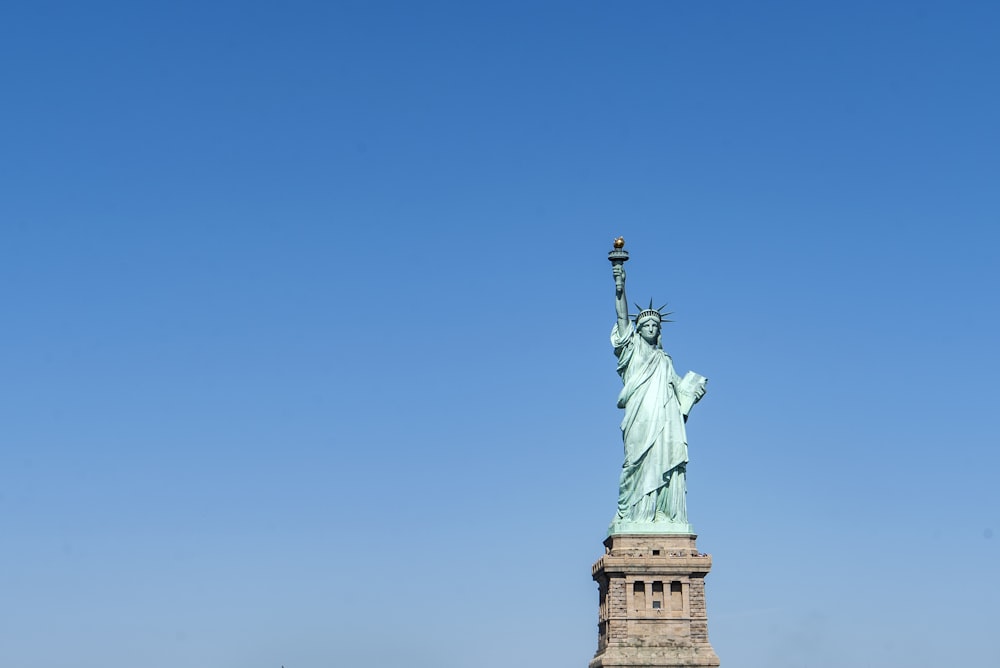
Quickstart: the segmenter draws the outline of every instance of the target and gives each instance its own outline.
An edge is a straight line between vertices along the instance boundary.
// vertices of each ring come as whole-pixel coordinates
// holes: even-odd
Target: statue
[[[628,313],[625,291],[626,274],[623,263],[629,259],[621,236],[614,243],[615,249],[609,253],[615,282],[615,298],[617,321],[611,332],[611,342],[618,360],[617,370],[624,384],[616,405],[626,412],[621,424],[625,456],[621,473],[617,513],[608,533],[693,533],[686,511],[686,466],[688,462],[688,448],[685,425],[690,409],[704,396],[707,379],[690,371],[682,378],[676,373],[671,358],[662,348],[662,324],[667,313],[653,307],[652,299],[646,309],[640,307],[633,323]]]

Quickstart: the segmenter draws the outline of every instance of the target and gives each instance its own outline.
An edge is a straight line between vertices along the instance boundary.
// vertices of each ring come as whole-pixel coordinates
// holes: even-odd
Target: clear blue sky
[[[995,666],[1000,574],[998,247],[1000,243],[1000,4],[985,2],[7,3],[0,12],[0,305],[0,664],[19,668],[412,666],[429,668],[582,667],[596,649],[597,591],[589,576],[614,508],[621,453],[616,373],[607,337],[615,314],[607,250],[618,233],[628,239],[630,298],[669,302],[676,315],[664,338],[677,366],[710,376],[709,392],[690,419],[689,509],[702,549],[715,555],[707,589],[711,640],[726,667],[779,668]]]

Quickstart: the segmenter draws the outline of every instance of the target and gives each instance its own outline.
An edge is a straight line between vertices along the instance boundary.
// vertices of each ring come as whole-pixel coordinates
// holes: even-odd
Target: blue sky
[[[619,233],[629,241],[629,298],[670,302],[676,320],[663,339],[677,366],[712,379],[690,422],[689,508],[701,549],[715,556],[707,587],[710,638],[725,665],[753,668],[996,665],[995,620],[1000,593],[1000,495],[997,491],[997,247],[1000,242],[1000,9],[993,3],[580,3],[172,3],[10,3],[0,10],[0,241],[0,425],[0,664],[25,667],[190,666],[583,666],[596,649],[597,590],[589,575],[615,505],[621,449],[616,373],[607,337],[615,314],[607,249]]]

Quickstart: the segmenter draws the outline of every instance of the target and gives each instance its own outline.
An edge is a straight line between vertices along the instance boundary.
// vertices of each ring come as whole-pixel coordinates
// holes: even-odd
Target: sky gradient
[[[614,359],[610,349],[614,288],[606,253],[619,233],[627,239],[629,299],[667,301],[675,314],[663,337],[678,369],[709,376],[708,392],[690,419],[689,516],[715,566],[706,581],[710,639],[725,666],[749,668],[938,668],[943,665],[1000,665],[995,629],[1000,590],[997,303],[1000,208],[1000,5],[984,2],[37,3],[8,3],[0,11],[0,299],[5,314],[0,344],[0,664],[22,668],[415,666],[415,668],[584,667],[596,648],[597,590],[589,575],[614,510],[622,452]]]

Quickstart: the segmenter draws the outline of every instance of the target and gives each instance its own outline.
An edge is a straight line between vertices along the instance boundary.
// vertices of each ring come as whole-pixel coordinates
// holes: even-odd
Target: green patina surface
[[[671,357],[662,349],[662,311],[651,307],[640,310],[633,320],[629,317],[625,292],[625,273],[623,260],[611,259],[615,279],[617,321],[611,332],[611,342],[618,361],[617,370],[624,384],[616,405],[626,412],[621,424],[624,446],[624,460],[620,480],[617,513],[609,528],[609,534],[634,533],[694,533],[687,516],[686,497],[686,468],[688,461],[688,447],[685,423],[692,408],[705,394],[707,378],[691,371],[682,377],[676,372]]]

